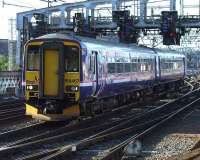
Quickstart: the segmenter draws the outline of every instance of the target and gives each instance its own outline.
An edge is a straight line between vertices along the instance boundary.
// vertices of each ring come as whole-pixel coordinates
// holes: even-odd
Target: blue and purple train
[[[25,64],[26,100],[26,114],[38,119],[47,120],[61,120],[69,118],[78,117],[81,115],[89,115],[104,112],[111,109],[114,106],[119,106],[130,101],[136,101],[150,94],[155,94],[161,91],[178,87],[183,81],[185,75],[186,65],[186,60],[184,55],[175,51],[155,49],[133,45],[123,44],[82,37],[76,37],[65,34],[57,33],[45,35],[29,41],[25,46]]]

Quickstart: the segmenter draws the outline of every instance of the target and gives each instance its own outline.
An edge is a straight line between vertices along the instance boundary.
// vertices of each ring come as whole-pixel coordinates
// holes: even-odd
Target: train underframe
[[[184,80],[182,79],[178,79],[180,80],[174,80],[166,82],[160,82],[150,87],[135,90],[131,90],[121,93],[116,94],[111,96],[103,97],[100,98],[92,97],[89,98],[85,101],[73,103],[74,102],[68,102],[64,100],[42,99],[41,100],[35,99],[30,100],[26,102],[26,114],[38,119],[48,121],[62,121],[68,119],[72,119],[77,118],[81,116],[95,116],[96,114],[100,114],[104,112],[107,112],[114,108],[116,108],[125,104],[142,102],[150,98],[155,98],[180,89],[180,87],[184,85]]]

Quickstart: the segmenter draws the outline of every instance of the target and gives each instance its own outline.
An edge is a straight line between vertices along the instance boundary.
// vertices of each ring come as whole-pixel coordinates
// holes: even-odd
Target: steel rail
[[[135,114],[132,115],[132,116],[118,120],[112,121],[102,125],[92,124],[93,125],[85,129],[85,125],[83,124],[90,124],[89,121],[94,123],[93,118],[89,120],[86,120],[86,122],[82,122],[82,125],[78,124],[74,126],[75,125],[70,125],[62,128],[52,132],[48,132],[43,134],[38,135],[25,139],[20,140],[10,144],[8,144],[12,146],[11,147],[7,146],[3,146],[1,152],[0,150],[0,155],[10,153],[14,151],[26,150],[29,148],[33,148],[35,145],[38,150],[38,146],[45,145],[45,144],[54,143],[60,139],[66,138],[67,137],[74,136],[82,134],[82,135],[87,133],[100,131],[103,129],[111,127],[109,126],[117,125],[118,123],[131,118],[135,116]],[[79,129],[75,128],[79,125],[83,127]],[[76,130],[69,132],[69,131],[73,129],[77,129]],[[99,116],[98,119],[96,120],[99,120]]]
[[[134,107],[130,104],[121,107],[117,109],[115,109],[111,112],[105,113],[96,117],[90,119],[86,119],[84,123],[84,121],[82,121],[74,126],[74,125],[69,126],[65,128],[65,127],[62,128],[54,131],[52,132],[47,132],[43,134],[38,135],[17,141],[13,143],[10,143],[11,147],[5,145],[2,151],[0,151],[0,156],[2,152],[4,154],[21,149],[22,151],[24,147],[25,150],[27,150],[29,146],[34,145],[38,145],[38,143],[41,147],[41,142],[45,143],[46,142],[51,142],[56,141],[60,138],[72,135],[83,133],[85,132],[88,133],[88,131],[97,130],[98,128],[101,129],[104,125],[104,128],[115,124],[116,125],[120,122],[122,122],[126,120],[136,118],[140,115],[144,115],[139,113],[137,117],[134,113],[132,116],[124,118],[120,120],[113,122],[108,123],[101,126],[95,126],[87,128],[84,127],[90,124],[91,125],[96,119],[96,121],[103,120],[104,122],[105,118],[105,117],[112,118],[112,116],[116,116],[116,114],[122,114],[123,112],[127,112],[127,109],[131,109]],[[81,127],[85,129],[80,129],[76,131],[70,132],[69,131],[70,130],[75,129],[78,125],[83,126]],[[41,156],[38,154],[34,154],[38,157]],[[56,134],[56,136],[53,136],[52,133]],[[40,154],[44,155],[45,153],[43,152]],[[48,136],[50,138],[44,138]],[[67,131],[70,133],[66,133]],[[47,153],[49,151],[48,149]],[[43,140],[38,140],[41,139]],[[20,145],[15,145],[18,144]],[[31,157],[33,156],[28,156]]]
[[[137,129],[143,128],[143,126],[146,126],[151,124],[156,121],[158,121],[164,118],[162,117],[160,117],[155,120],[150,121],[143,124],[136,125],[129,128],[128,128],[121,130],[113,132],[107,133],[105,137],[105,135],[97,136],[98,135],[97,133],[95,137],[95,135],[91,137],[93,137],[93,139],[96,138],[104,138],[105,140],[106,136],[116,135],[115,136],[119,135],[123,133],[123,134],[129,132],[131,132]],[[41,151],[43,152],[38,153],[25,157],[21,158],[23,159],[20,158],[20,160],[28,160],[35,159],[40,157],[41,158],[45,156],[45,155],[47,156],[48,154],[52,154],[52,152],[55,153],[59,151],[60,150],[59,146],[58,148],[56,148],[52,150],[48,150],[45,152]],[[78,132],[75,133],[71,132],[73,133],[69,133],[74,136],[75,136],[79,134]],[[87,141],[91,140],[91,138],[86,139],[88,138],[84,139],[84,144]],[[51,141],[48,142],[52,143]]]
[[[8,102],[1,104],[0,105],[0,111],[3,110],[7,110],[5,109],[9,110],[8,109],[18,108],[18,106],[25,106],[23,101],[11,101],[13,102]]]
[[[166,118],[154,125],[140,133],[135,136],[132,137],[115,147],[111,149],[110,148],[110,153],[100,160],[112,160],[112,159],[117,157],[115,156],[120,154],[119,153],[120,151],[121,153],[125,146],[126,146],[131,142],[133,142],[140,138],[142,138],[147,135],[158,127],[162,125],[179,114],[180,113],[197,103],[200,102],[200,98],[197,99],[190,103],[178,110],[168,117]]]
[[[8,122],[12,121],[26,117],[25,116],[25,108],[23,102],[24,101],[18,100],[12,100],[10,101],[2,102],[0,105],[0,123],[10,123]]]
[[[52,142],[59,139],[55,139],[58,138],[62,138],[66,136],[71,136],[75,135],[79,133],[84,133],[93,130],[97,130],[98,127],[90,126],[86,128],[89,124],[90,125],[94,124],[94,120],[104,120],[105,122],[105,117],[109,117],[118,114],[122,111],[124,112],[126,111],[127,113],[127,109],[130,109],[134,107],[131,104],[120,107],[119,109],[117,108],[112,110],[112,112],[106,113],[102,115],[89,119],[85,120],[85,122],[81,121],[80,123],[66,127],[67,128],[64,127],[53,132],[48,132],[31,137],[26,138],[28,139],[23,139],[10,144],[11,146],[12,147],[5,148],[0,151],[0,154],[2,158],[4,154],[11,153],[14,151],[21,151],[18,149],[20,149],[24,148],[26,151],[27,147],[26,149],[25,147],[33,145],[32,147],[36,144],[40,144],[40,142]],[[115,131],[116,132],[122,129],[125,129],[122,131],[127,131],[123,126],[134,122],[135,124],[139,124],[139,123],[144,117],[145,116],[149,117],[153,113],[158,113],[161,111],[169,110],[166,105],[169,104],[167,105],[174,103],[175,99],[173,102],[170,102],[160,106],[156,108],[141,114],[137,116],[133,115],[132,117],[128,117],[128,119],[122,119],[122,121],[118,124],[113,126],[109,129],[102,128],[105,130],[97,133],[84,139],[84,140],[88,140],[95,137],[95,135],[97,136],[101,136],[107,133],[111,133]],[[22,157],[22,159],[26,159],[25,157],[29,159],[37,157],[43,157],[44,155],[48,155],[47,152],[50,153],[55,153],[59,151],[59,148],[55,148],[53,149],[49,149],[45,151],[41,152]],[[76,131],[66,133],[66,131],[70,131],[68,130],[76,129]],[[81,128],[77,129],[76,127],[80,125],[80,127],[82,123],[82,130]],[[189,94],[190,93],[188,93],[181,97],[183,97]],[[112,124],[105,124],[105,126],[107,125],[108,126]],[[99,126],[99,130],[101,128],[103,126]],[[46,136],[50,136],[47,139]]]
[[[42,139],[44,140],[47,136],[49,138],[56,135],[56,136],[63,135],[63,133],[69,132],[73,130],[78,130],[79,127],[79,130],[83,128],[87,128],[91,126],[100,121],[107,119],[111,119],[119,114],[123,114],[129,110],[130,110],[136,107],[134,102],[130,104],[126,105],[114,109],[110,112],[106,112],[102,114],[95,117],[84,119],[80,121],[73,122],[69,124],[68,125],[55,130],[50,132],[49,131],[45,131],[44,133],[39,134],[26,138],[18,140],[8,144],[8,146],[13,145],[24,144],[22,143],[32,142],[37,140]],[[2,139],[6,137],[6,136],[10,136],[8,137],[15,135],[17,138],[16,134],[17,135],[25,134],[23,132],[22,134],[21,128],[20,130],[16,130],[6,133],[5,132],[2,136],[0,133],[0,138]],[[117,122],[120,122],[131,118],[130,115],[129,117],[123,118]],[[143,113],[137,113],[137,115],[134,114],[134,116],[138,116]],[[19,131],[19,134],[18,133]]]
[[[41,160],[48,160],[56,158],[60,158],[67,155],[72,153],[73,148],[76,148],[76,150],[82,149],[87,147],[97,142],[101,141],[105,141],[106,137],[108,138],[112,138],[113,134],[112,133],[108,134],[104,134],[98,137],[93,138],[89,138],[81,141],[78,143],[66,146],[61,148],[58,152],[44,158]],[[190,106],[191,106],[191,104],[195,103],[200,100],[199,99],[199,98],[196,100],[193,99],[192,102],[186,103],[188,104],[183,103],[183,106],[185,107],[177,108],[176,109],[176,110],[172,112],[172,114],[163,120],[160,121],[147,129],[138,135],[142,135],[148,131],[153,131],[151,130],[159,126],[176,115]],[[118,130],[113,133],[119,132],[118,133],[124,132],[123,131],[123,129],[118,128]],[[198,90],[193,91],[190,96],[192,96],[194,93],[199,92],[199,88]],[[186,94],[187,95],[183,96],[181,97],[184,98],[190,94]],[[178,98],[178,102],[179,101],[182,99]],[[171,104],[171,102],[167,104]],[[111,130],[108,131],[112,131],[112,128]],[[138,136],[135,137],[138,138]],[[172,103],[174,103],[173,101]],[[121,135],[120,133],[119,135]]]

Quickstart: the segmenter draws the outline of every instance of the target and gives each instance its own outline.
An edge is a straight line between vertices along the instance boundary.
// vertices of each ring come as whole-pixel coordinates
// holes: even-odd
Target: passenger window
[[[132,72],[137,72],[138,70],[138,64],[137,63],[133,63],[131,64]]]
[[[115,63],[108,63],[108,73],[115,73]]]
[[[117,73],[123,73],[123,72],[124,68],[123,70],[124,66],[123,63],[116,63],[116,67]]]
[[[90,57],[92,58],[91,61],[92,66],[91,64],[91,70],[93,73],[94,75],[96,72],[96,65],[98,64],[95,64],[98,63],[98,58],[97,61],[96,63],[96,59],[98,57],[95,57],[99,54],[98,53],[97,51],[92,51],[92,56]]]
[[[131,72],[131,63],[125,63],[125,72]]]
[[[78,47],[70,46],[66,46],[64,49],[65,65],[65,71],[68,72],[79,72],[79,51]]]
[[[89,58],[89,70],[92,71],[93,66],[92,55],[90,55]]]

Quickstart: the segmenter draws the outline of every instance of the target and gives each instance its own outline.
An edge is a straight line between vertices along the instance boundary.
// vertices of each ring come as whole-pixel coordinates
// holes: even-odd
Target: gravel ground
[[[149,160],[162,159],[166,159],[174,155],[176,155],[183,152],[188,150],[192,148],[197,141],[197,139],[181,137],[177,137],[170,135],[169,135],[160,140],[162,141],[155,145],[150,146],[152,147],[148,147],[144,148],[147,150],[143,150],[143,154],[146,155],[142,158],[141,159]],[[153,147],[153,152],[152,150]]]
[[[195,108],[180,116],[174,120],[170,122],[165,126],[156,131],[142,141],[142,151],[139,157],[138,157],[134,159],[141,160],[164,160],[174,155],[176,155],[180,153],[184,153],[186,151],[190,150],[200,138],[199,133],[200,135],[200,127],[199,123],[200,119],[200,104],[199,106],[195,106]]]

